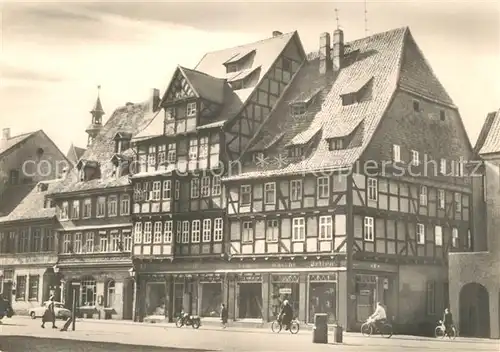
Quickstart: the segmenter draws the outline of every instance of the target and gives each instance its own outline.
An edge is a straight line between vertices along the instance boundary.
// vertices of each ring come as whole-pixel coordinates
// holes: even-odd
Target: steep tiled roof
[[[406,40],[411,36],[407,28],[400,28],[347,43],[348,51],[355,53],[346,66],[336,75],[327,74],[323,76],[319,74],[319,62],[317,53],[308,55],[309,61],[302,69],[271,117],[263,128],[261,134],[255,139],[256,143],[268,135],[275,135],[284,130],[285,136],[268,152],[269,162],[258,166],[249,166],[239,175],[231,175],[229,179],[240,179],[302,173],[348,167],[358,159],[368,144],[387,108],[397,87]],[[370,83],[370,99],[364,99],[359,103],[343,106],[340,96],[346,88],[366,78],[374,77]],[[318,99],[309,106],[305,116],[294,117],[289,114],[289,102],[297,99],[303,91],[312,90],[321,88]],[[363,119],[363,128],[357,129],[354,143],[344,150],[330,150],[325,136],[336,136],[339,132],[339,126],[345,126],[342,130],[351,131],[360,124]],[[292,159],[287,156],[286,146],[298,136],[312,137],[319,130],[318,142],[309,144],[301,158]]]
[[[88,181],[79,181],[76,169],[74,169],[69,172],[63,182],[53,189],[50,193],[55,194],[73,192],[104,188],[124,186],[129,184],[128,176],[117,177],[112,174],[113,166],[111,160],[115,153],[115,143],[114,138],[117,132],[131,133],[133,136],[146,127],[158,113],[153,113],[148,103],[142,103],[140,104],[134,104],[129,107],[123,107],[117,108],[102,128],[99,134],[92,145],[86,150],[81,159],[99,163],[100,167],[101,177]]]
[[[15,136],[12,137],[4,141],[5,140],[0,140],[0,156],[18,144],[24,141],[37,133],[39,131],[34,131],[36,132],[31,132]]]
[[[31,183],[29,184],[13,185],[9,185],[0,196],[0,216],[5,216],[11,213],[15,208],[31,191],[35,186],[35,184]]]
[[[77,147],[72,144],[71,145],[66,155],[67,159],[74,165],[76,165],[78,161],[84,153],[86,149]]]
[[[500,152],[500,110],[489,113],[483,126],[479,136],[476,144],[475,151],[481,154],[485,154],[496,153]]]
[[[18,203],[14,210],[7,216],[0,219],[0,223],[7,222],[25,220],[34,220],[49,219],[55,217],[55,208],[45,208],[45,195],[59,185],[63,181],[60,179],[56,179],[58,180],[43,181],[34,186],[30,185],[30,190]],[[40,185],[45,185],[46,189],[42,189]]]
[[[224,86],[226,83],[224,79],[216,78],[202,72],[200,72],[179,66],[180,69],[197,94],[202,98],[215,103],[222,104],[224,96]]]

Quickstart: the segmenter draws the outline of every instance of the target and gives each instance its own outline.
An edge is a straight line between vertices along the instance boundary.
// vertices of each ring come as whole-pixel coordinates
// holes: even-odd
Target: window
[[[246,221],[242,223],[242,242],[245,243],[253,242],[253,225],[251,221]]]
[[[336,138],[331,140],[329,146],[329,150],[339,150],[344,149],[344,146],[343,139],[340,138]]]
[[[76,253],[82,253],[83,239],[83,234],[81,233],[75,233],[74,238],[74,245],[73,252]]]
[[[121,241],[120,234],[118,230],[112,230],[110,234],[110,251],[113,252],[120,252],[122,248],[121,247]]]
[[[61,221],[62,220],[66,220],[68,219],[69,211],[69,205],[67,201],[64,201],[61,206],[59,216]]]
[[[195,138],[194,138],[189,141],[189,160],[196,160],[198,157],[198,140]]]
[[[365,217],[364,220],[364,237],[365,241],[370,241],[370,242],[374,241],[374,218],[372,217]]]
[[[165,165],[166,157],[166,146],[164,145],[159,145],[158,148],[158,166],[163,166]]]
[[[438,205],[439,209],[445,209],[445,191],[443,190],[438,190]]]
[[[206,159],[208,156],[208,137],[204,136],[206,137],[200,137],[199,146],[199,158],[202,159]]]
[[[175,183],[175,193],[174,197],[177,201],[180,197],[180,181],[176,180]]]
[[[441,121],[445,121],[446,117],[446,114],[445,110],[440,110],[440,119]]]
[[[292,65],[291,60],[290,60],[286,58],[282,58],[282,66],[284,71],[288,71],[291,72],[292,70]]]
[[[269,242],[276,242],[278,241],[279,233],[279,224],[278,220],[268,220],[267,222],[266,235],[266,241]]]
[[[21,235],[19,240],[18,251],[20,253],[28,252],[29,250],[28,243],[29,245],[29,238],[28,229],[26,228],[21,230]]]
[[[110,308],[114,306],[115,302],[115,293],[116,295],[115,286],[115,281],[113,280],[109,280],[107,284],[107,290],[106,307]]]
[[[372,201],[377,201],[378,191],[378,184],[377,179],[373,178],[368,178],[368,199]]]
[[[191,243],[199,243],[200,241],[200,220],[193,220],[192,224],[191,239]]]
[[[154,230],[153,239],[153,243],[161,243],[162,239],[162,222],[160,221],[156,221],[154,224]]]
[[[462,208],[461,193],[456,192],[458,193],[455,193],[455,208],[456,212],[461,212],[462,210]]]
[[[317,193],[319,198],[328,198],[329,196],[329,177],[325,176],[323,177],[318,177],[317,180]]]
[[[302,147],[300,146],[295,146],[289,149],[289,156],[294,157],[298,157],[302,155]]]
[[[111,217],[117,216],[117,196],[116,196],[112,195],[114,196],[109,196],[108,201],[108,216]]]
[[[38,301],[39,281],[39,276],[37,275],[30,275],[29,278],[28,300],[34,301]]]
[[[71,219],[79,219],[80,215],[80,201],[78,200],[74,200],[72,203],[71,215]]]
[[[71,234],[69,233],[67,233],[63,235],[63,240],[62,253],[66,253],[64,254],[70,253],[71,249]]]
[[[210,242],[211,240],[211,219],[204,219],[203,222],[203,236],[202,238],[203,242]]]
[[[213,239],[215,242],[219,242],[222,241],[223,237],[223,219],[221,218],[218,218],[214,219],[214,234]]]
[[[170,243],[172,242],[173,232],[173,222],[172,220],[168,220],[164,222],[164,224],[163,239],[164,243]]]
[[[447,170],[447,163],[446,159],[441,159],[440,162],[440,173],[441,175],[445,175]]]
[[[81,281],[81,291],[80,295],[81,299],[80,306],[83,307],[87,306],[91,307],[95,307],[96,303],[96,281],[91,278],[87,278]]]
[[[303,218],[293,218],[292,237],[292,241],[304,241],[305,239],[305,219]]]
[[[189,243],[189,228],[190,224],[189,221],[183,221],[182,224],[182,243]]]
[[[200,196],[199,191],[200,193],[199,184],[199,180],[198,178],[195,178],[191,179],[191,198],[197,198]]]
[[[420,244],[425,244],[425,225],[418,222],[416,230],[417,236],[417,243]]]
[[[201,197],[209,197],[210,195],[210,177],[208,176],[204,176],[201,180]]]
[[[413,110],[416,112],[420,112],[420,105],[419,101],[415,100],[413,100]]]
[[[467,249],[472,250],[473,248],[473,244],[472,239],[471,232],[472,231],[468,230],[467,235]]]
[[[230,63],[232,64],[228,64],[226,69],[228,74],[229,73],[240,71],[239,70],[238,65],[235,63]]]
[[[156,165],[156,146],[150,146],[148,150],[148,166],[150,170],[153,169],[155,169]]]
[[[16,279],[17,286],[16,287],[16,300],[25,301],[26,299],[26,280],[27,280],[26,276],[17,276]]]
[[[322,240],[331,240],[333,237],[332,220],[332,216],[320,216],[319,219],[319,225],[320,229],[319,234],[319,239]]]
[[[264,196],[265,194],[265,204],[275,204],[276,200],[276,184],[273,182],[269,183],[267,183],[264,185],[265,191]]]
[[[291,115],[295,117],[304,115],[306,112],[307,111],[305,103],[295,103],[291,105]]]
[[[83,204],[83,217],[84,219],[89,218],[91,217],[91,213],[92,201],[90,198],[85,198]]]
[[[165,200],[170,200],[171,198],[171,180],[164,180],[163,183],[162,199]]]
[[[151,200],[154,201],[158,201],[160,200],[161,190],[161,181],[155,181],[154,183],[153,181],[152,195]]]
[[[221,180],[220,176],[213,176],[212,185],[212,196],[219,196],[221,193]]]
[[[435,282],[431,281],[427,283],[427,310],[427,314],[429,315],[433,315],[436,313],[435,306],[435,300],[436,296],[435,287]]]
[[[427,204],[427,187],[425,186],[421,186],[420,189],[419,199],[421,207],[422,206],[426,206]]]
[[[443,243],[442,228],[441,226],[435,226],[435,245],[438,246],[442,246]]]
[[[393,161],[396,162],[401,162],[401,158],[400,147],[399,145],[393,145]]]
[[[292,180],[290,183],[290,188],[291,192],[290,197],[291,197],[291,201],[300,201],[302,198],[302,180]]]
[[[196,102],[191,102],[187,104],[187,116],[190,117],[196,116]]]
[[[452,228],[452,247],[454,248],[458,248],[458,240],[459,242],[458,229],[456,228]]]
[[[177,221],[176,224],[176,238],[175,240],[176,244],[180,244],[181,243],[182,231],[182,223],[181,221]]]
[[[150,244],[152,239],[152,223],[150,222],[145,222],[144,224],[143,239],[143,243],[146,244]]]
[[[251,186],[249,185],[242,185],[240,188],[240,205],[244,206],[245,205],[250,205],[251,201]]]
[[[32,240],[30,246],[31,246],[30,251],[31,252],[36,252],[40,251],[41,245],[41,229],[37,228],[32,228]],[[2,248],[1,239],[0,237],[0,254],[2,250]]]
[[[97,202],[96,217],[100,218],[105,216],[105,211],[106,207],[105,202],[106,204],[106,198],[104,197],[98,197]]]
[[[167,160],[170,163],[175,163],[176,161],[176,144],[174,143],[170,143],[169,145],[168,143]]]
[[[94,250],[94,233],[92,232],[87,232],[85,235],[85,252],[88,253],[92,253]]]
[[[9,177],[9,182],[11,185],[15,185],[19,183],[19,171],[17,170],[10,170]]]
[[[120,215],[124,216],[125,215],[129,215],[130,213],[130,197],[128,194],[124,194],[121,196]]]
[[[106,231],[101,231],[99,232],[100,246],[100,252],[108,252],[109,250],[109,243],[107,233]]]
[[[458,160],[460,161],[457,161],[457,177],[463,177],[464,175],[464,164],[462,160]]]
[[[411,161],[412,165],[418,166],[420,163],[419,151],[413,150],[411,151],[412,155],[412,159]]]
[[[141,222],[137,222],[135,223],[134,234],[134,241],[136,244],[140,244],[142,241],[142,224]]]

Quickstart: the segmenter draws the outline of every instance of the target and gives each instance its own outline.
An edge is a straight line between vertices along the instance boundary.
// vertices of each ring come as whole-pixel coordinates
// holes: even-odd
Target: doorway
[[[461,289],[459,298],[460,314],[460,324],[459,331],[462,336],[489,338],[490,336],[490,322],[489,295],[487,289],[483,286],[477,283],[468,283]]]
[[[238,319],[262,319],[263,316],[262,311],[262,283],[239,283],[238,286]]]
[[[124,281],[124,296],[123,319],[128,320],[132,320],[133,318],[133,305],[135,284],[133,279],[129,279]]]

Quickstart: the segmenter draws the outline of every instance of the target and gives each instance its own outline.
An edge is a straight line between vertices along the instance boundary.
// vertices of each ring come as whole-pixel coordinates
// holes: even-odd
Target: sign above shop
[[[336,261],[332,260],[313,260],[315,261],[293,262],[295,261],[285,262],[277,262],[271,263],[271,267],[274,268],[294,268],[298,267],[319,268],[331,267],[333,268],[338,267],[338,263]]]
[[[279,290],[279,294],[290,294],[292,293],[292,289],[290,288],[280,288]]]
[[[357,261],[353,263],[353,269],[358,270],[380,271],[391,272],[397,272],[398,270],[397,266],[395,265],[388,264],[384,263],[368,262]]]

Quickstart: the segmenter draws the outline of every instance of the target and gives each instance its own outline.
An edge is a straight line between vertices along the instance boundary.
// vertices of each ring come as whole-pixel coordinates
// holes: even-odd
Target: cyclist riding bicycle
[[[283,305],[282,309],[280,313],[280,318],[281,324],[285,326],[285,330],[289,330],[290,328],[291,322],[293,318],[293,310],[288,300],[283,301]]]
[[[377,307],[375,311],[369,318],[369,319],[373,321],[373,325],[379,330],[381,329],[381,326],[385,323],[387,318],[385,309],[380,302],[377,302]]]
[[[452,314],[448,308],[446,308],[444,312],[443,320],[443,324],[445,328],[445,333],[446,335],[450,335],[450,332],[452,328],[453,324],[453,319]]]

